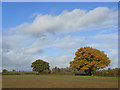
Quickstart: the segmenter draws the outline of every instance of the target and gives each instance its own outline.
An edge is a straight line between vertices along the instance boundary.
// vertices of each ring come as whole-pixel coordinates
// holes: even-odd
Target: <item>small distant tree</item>
[[[39,73],[43,71],[48,69],[49,71],[49,67],[50,67],[48,62],[46,62],[40,59],[39,59],[35,61],[34,61],[31,66],[33,69],[33,71],[39,72]]]
[[[58,72],[60,72],[60,68],[56,66],[55,65],[55,70],[56,74]]]
[[[52,73],[55,73],[55,69],[53,67],[52,69]]]
[[[58,72],[60,72],[60,68],[58,68]]]
[[[109,63],[111,62],[107,56],[104,52],[96,49],[94,49],[90,47],[85,47],[83,48],[78,49],[76,53],[75,52],[75,56],[74,60],[70,62],[70,67],[74,70],[78,70],[76,71],[83,70],[87,73],[87,74],[91,76],[93,71],[97,70],[101,68],[103,68],[111,64]]]
[[[15,72],[15,70],[12,70],[12,72]]]
[[[7,73],[9,71],[5,69],[4,68],[2,72],[5,73]]]
[[[58,69],[56,65],[55,67],[55,71],[59,70]]]
[[[66,69],[64,67],[64,72],[66,72]]]

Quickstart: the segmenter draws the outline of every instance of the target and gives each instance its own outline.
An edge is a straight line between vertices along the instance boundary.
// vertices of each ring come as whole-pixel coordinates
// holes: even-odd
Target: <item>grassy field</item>
[[[96,77],[82,76],[66,75],[3,75],[2,78],[2,84],[3,88],[118,88],[118,78],[114,77]]]

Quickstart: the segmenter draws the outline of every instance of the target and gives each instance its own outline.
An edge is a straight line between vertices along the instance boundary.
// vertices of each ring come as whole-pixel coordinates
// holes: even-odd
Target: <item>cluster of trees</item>
[[[105,51],[101,51],[90,47],[83,47],[79,49],[75,52],[75,56],[74,60],[70,62],[70,67],[64,68],[60,68],[56,66],[50,70],[50,66],[49,63],[40,59],[37,60],[32,63],[31,66],[33,69],[33,71],[35,71],[39,73],[43,72],[46,73],[53,73],[53,74],[61,72],[80,72],[85,73],[90,76],[92,75],[92,73],[102,68],[104,68],[110,65],[110,61],[111,62],[107,56],[104,52]],[[5,69],[4,68],[3,73],[9,72]],[[15,70],[12,71],[15,72]]]
[[[56,66],[54,67],[56,68],[52,68],[51,73],[56,74],[60,72],[64,72],[62,73],[67,72],[71,72],[72,70],[68,67],[64,68],[60,68]]]
[[[94,71],[93,74],[95,76],[105,76],[118,77],[120,76],[120,68],[115,68],[111,69],[109,68],[106,70],[102,70]]]
[[[78,49],[76,53],[75,52],[75,57],[73,61],[70,62],[70,68],[68,68],[68,71],[73,72],[82,70],[83,71],[87,74],[91,76],[93,71],[99,70],[101,68],[105,68],[105,67],[110,65],[110,61],[111,62],[107,56],[104,52],[105,51],[101,51],[90,47],[85,47]],[[40,73],[41,72],[49,72],[54,73],[62,71],[66,70],[64,69],[66,68],[62,69],[64,68],[59,69],[61,68],[57,68],[57,65],[54,69],[53,67],[51,72],[50,68],[49,63],[44,61],[40,59],[39,59],[35,61],[34,61],[31,66],[33,69],[33,71],[36,71]]]

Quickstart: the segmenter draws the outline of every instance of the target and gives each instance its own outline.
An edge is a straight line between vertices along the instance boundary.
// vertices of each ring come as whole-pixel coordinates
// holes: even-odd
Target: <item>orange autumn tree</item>
[[[73,61],[70,62],[70,68],[73,70],[78,70],[76,71],[82,70],[86,72],[89,76],[91,76],[93,71],[97,70],[101,68],[103,68],[110,65],[110,61],[111,62],[107,56],[104,52],[105,51],[99,51],[101,50],[94,49],[90,47],[84,47],[79,49],[78,49],[76,53],[75,52],[75,57]]]
[[[55,69],[53,67],[52,69],[52,73],[55,73]]]

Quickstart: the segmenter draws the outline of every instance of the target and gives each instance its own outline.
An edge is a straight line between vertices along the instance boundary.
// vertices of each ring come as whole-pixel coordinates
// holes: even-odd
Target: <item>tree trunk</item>
[[[92,73],[90,72],[87,74],[90,76],[92,76]]]

